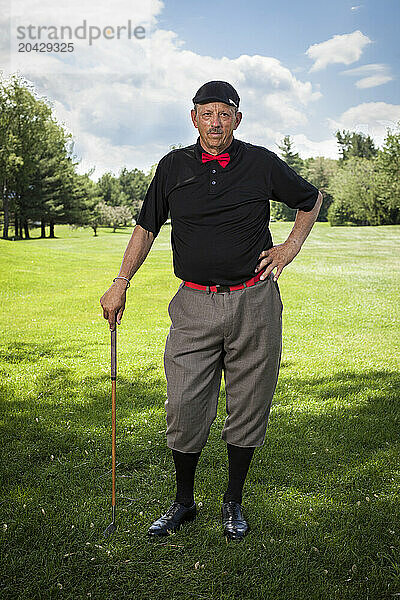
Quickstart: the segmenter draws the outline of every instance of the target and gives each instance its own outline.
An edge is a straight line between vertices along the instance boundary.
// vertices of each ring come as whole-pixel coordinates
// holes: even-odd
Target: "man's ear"
[[[191,109],[191,117],[193,124],[196,128],[198,128],[197,119],[196,111],[193,109]]]
[[[236,114],[236,122],[234,128],[235,130],[238,127],[242,119],[242,114],[239,110]]]

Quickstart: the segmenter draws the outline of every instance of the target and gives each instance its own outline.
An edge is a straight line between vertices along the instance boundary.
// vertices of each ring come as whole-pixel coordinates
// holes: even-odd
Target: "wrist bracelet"
[[[130,282],[128,278],[122,276],[118,276],[114,278],[113,281],[114,282],[118,279],[122,279],[126,281],[127,283],[126,289],[128,289],[130,286]]]

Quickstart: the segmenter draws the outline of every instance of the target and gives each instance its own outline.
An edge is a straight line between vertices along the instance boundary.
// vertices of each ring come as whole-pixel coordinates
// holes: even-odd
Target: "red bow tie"
[[[222,167],[225,168],[227,164],[228,164],[230,160],[230,157],[229,153],[225,153],[218,155],[213,155],[206,153],[202,152],[202,162],[205,163],[212,160],[217,160]]]

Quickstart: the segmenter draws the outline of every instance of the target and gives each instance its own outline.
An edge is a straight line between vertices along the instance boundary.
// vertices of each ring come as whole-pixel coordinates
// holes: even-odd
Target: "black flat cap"
[[[193,104],[202,104],[215,101],[219,101],[238,108],[240,100],[239,96],[233,86],[226,82],[217,80],[208,82],[201,86],[193,98]]]

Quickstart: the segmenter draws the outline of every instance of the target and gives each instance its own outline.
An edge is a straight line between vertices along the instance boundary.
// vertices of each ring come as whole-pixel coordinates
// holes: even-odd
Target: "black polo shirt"
[[[216,159],[202,164],[202,147],[198,136],[197,143],[185,147],[172,150],[159,161],[155,174],[146,194],[137,222],[142,227],[157,236],[171,211],[171,241],[173,256],[174,274],[180,279],[206,285],[235,285],[253,277],[259,254],[273,246],[269,225],[270,211],[269,199],[283,202],[292,208],[309,211],[314,207],[318,196],[318,189],[298,174],[273,152],[264,147],[251,144],[234,138],[226,151],[230,156],[230,161],[224,169]]]

